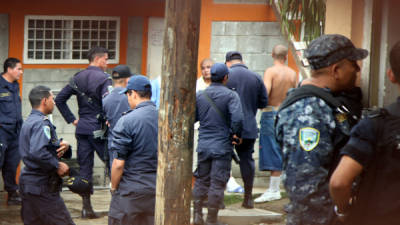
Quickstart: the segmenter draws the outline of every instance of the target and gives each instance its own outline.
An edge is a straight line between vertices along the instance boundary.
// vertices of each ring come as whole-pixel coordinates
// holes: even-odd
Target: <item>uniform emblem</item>
[[[306,128],[301,128],[299,132],[299,142],[302,149],[306,151],[310,151],[312,150],[318,145],[320,137],[320,133],[317,129],[309,127],[304,127]]]
[[[44,131],[45,134],[48,139],[51,139],[50,128],[49,126],[45,126],[43,127]]]
[[[113,89],[113,86],[108,86],[107,89],[108,89],[108,93],[111,93]]]

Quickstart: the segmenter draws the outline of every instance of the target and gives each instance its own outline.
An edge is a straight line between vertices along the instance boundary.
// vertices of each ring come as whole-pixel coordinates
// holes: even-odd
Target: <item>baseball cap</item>
[[[70,176],[67,180],[66,183],[68,188],[73,192],[79,194],[89,193],[91,189],[91,185],[89,181],[81,176],[80,176],[78,172],[72,168],[70,168]]]
[[[117,65],[112,71],[112,77],[113,79],[126,78],[132,76],[131,72],[129,67],[125,65]]]
[[[212,65],[211,70],[211,76],[212,78],[221,79],[226,75],[228,75],[230,71],[226,65],[222,63],[216,63]]]
[[[135,75],[130,78],[126,87],[126,88],[119,92],[120,94],[124,94],[129,90],[142,91],[151,90],[151,84],[149,80],[146,76],[142,75]]]
[[[304,54],[313,70],[317,70],[331,65],[341,60],[346,59],[354,61],[363,59],[367,57],[368,53],[367,49],[356,48],[349,38],[339,34],[330,34],[328,35],[323,35],[313,40],[309,45]]]
[[[230,51],[226,53],[226,58],[225,62],[226,62],[237,59],[240,60],[242,60],[242,56],[240,52],[236,51]]]

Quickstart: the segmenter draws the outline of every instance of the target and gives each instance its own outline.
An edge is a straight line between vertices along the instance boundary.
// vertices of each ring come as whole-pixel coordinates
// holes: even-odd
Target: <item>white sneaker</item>
[[[234,193],[244,193],[244,189],[237,183],[235,179],[231,176],[228,181],[227,185],[226,186],[227,192]]]
[[[276,200],[282,199],[280,191],[277,191],[273,192],[268,189],[267,191],[266,191],[259,197],[254,200],[255,203],[261,203]]]

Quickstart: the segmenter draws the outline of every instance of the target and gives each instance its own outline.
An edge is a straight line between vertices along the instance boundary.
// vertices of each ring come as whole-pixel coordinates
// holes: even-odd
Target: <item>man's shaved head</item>
[[[282,45],[278,44],[280,45],[277,45],[273,48],[272,53],[272,57],[275,59],[282,60],[286,60],[286,57],[288,53],[288,48],[286,46]]]

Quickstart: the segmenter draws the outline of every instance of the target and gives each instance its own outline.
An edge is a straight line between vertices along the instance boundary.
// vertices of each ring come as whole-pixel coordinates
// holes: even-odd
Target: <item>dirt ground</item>
[[[284,210],[284,206],[290,201],[286,197],[282,199],[265,203],[255,204],[255,207],[258,208],[267,210],[283,214],[285,219],[286,212]],[[285,220],[281,221],[283,222],[277,223],[267,223],[270,225],[286,225]]]
[[[97,219],[93,220],[85,220],[80,218],[81,200],[74,194],[68,191],[62,192],[62,196],[72,217],[74,221],[77,225],[104,225],[108,224],[108,220],[107,213],[110,199],[110,195],[108,190],[97,190],[92,197],[94,204],[93,204],[95,211],[100,212],[101,217]],[[6,202],[6,192],[0,192],[0,225],[22,225],[20,214],[20,206],[7,206],[5,200]],[[283,199],[265,203],[255,204],[255,207],[279,213],[285,215],[284,205],[288,203],[288,199],[285,196]],[[285,221],[282,221],[278,223],[270,223],[256,224],[259,225],[285,225]],[[241,207],[241,201],[230,205],[230,207]]]

